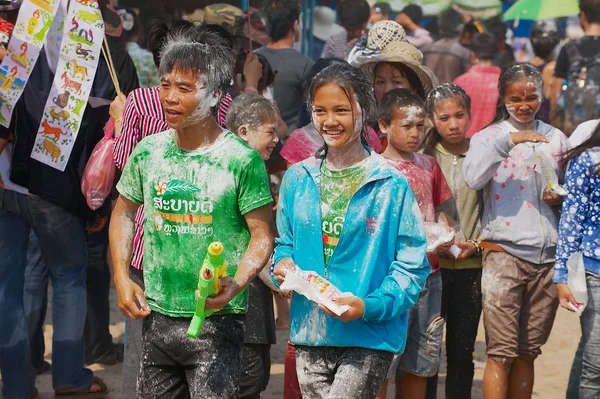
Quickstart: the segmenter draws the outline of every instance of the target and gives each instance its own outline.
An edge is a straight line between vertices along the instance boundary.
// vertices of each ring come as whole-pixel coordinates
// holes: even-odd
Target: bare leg
[[[513,359],[506,358],[502,361],[492,359],[488,359],[486,365],[483,378],[483,394],[485,399],[508,399],[508,383],[511,366]]]
[[[276,329],[290,329],[290,309],[289,300],[281,295],[275,294],[274,297],[276,308]]]
[[[508,397],[512,399],[530,399],[532,396],[534,377],[534,360],[527,360],[520,358],[516,358],[513,362],[509,376]]]
[[[425,399],[426,396],[427,378],[404,372],[402,376],[402,390],[404,398],[419,399]]]

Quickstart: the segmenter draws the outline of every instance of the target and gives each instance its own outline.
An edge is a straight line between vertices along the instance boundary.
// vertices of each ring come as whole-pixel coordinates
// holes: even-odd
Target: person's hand
[[[273,291],[273,293],[283,299],[291,299],[292,297],[292,291]]]
[[[7,49],[6,49],[2,47],[0,47],[0,61],[4,61],[3,60],[7,53]]]
[[[143,291],[140,286],[134,282],[127,276],[118,276],[116,274],[114,280],[118,298],[118,306],[122,313],[128,318],[132,320],[135,320],[143,318],[149,315],[151,311],[145,299]]]
[[[100,232],[105,226],[107,222],[108,218],[106,217],[101,217],[97,215],[96,216],[95,220],[87,222],[86,230],[89,235]]]
[[[219,278],[219,283],[222,287],[222,291],[216,296],[211,298],[207,298],[205,304],[205,309],[208,310],[212,309],[217,310],[221,309],[226,306],[229,302],[243,290],[244,286],[240,285],[238,281],[231,277],[227,276]]]
[[[404,29],[410,32],[413,32],[418,29],[418,25],[416,25],[408,15],[404,13],[400,13],[396,18],[396,22],[400,24]]]
[[[127,98],[126,97],[123,93],[120,93],[113,101],[110,105],[109,114],[113,119],[113,120],[117,121],[118,119],[122,118]]]
[[[254,54],[249,51],[247,51],[246,61],[245,61],[243,69],[243,74],[245,81],[245,86],[257,88],[258,87],[258,83],[263,73],[263,69],[262,65],[259,60],[257,55]]]
[[[1,176],[0,177],[0,188],[5,188],[4,183]]]
[[[548,188],[544,188],[542,198],[545,203],[551,206],[555,206],[561,204],[563,200],[563,197],[555,193],[549,189]]]
[[[568,285],[563,283],[558,283],[560,284],[555,284],[557,291],[559,300],[562,307],[574,313],[573,307],[578,308],[581,304],[576,301]],[[570,304],[573,306],[571,308]]]
[[[348,296],[339,297],[332,300],[337,304],[350,306],[350,308],[339,316],[338,316],[326,307],[324,305],[318,304],[318,307],[324,312],[330,316],[338,318],[343,321],[347,322],[359,319],[364,315],[364,301],[360,298],[352,295]]]
[[[522,143],[548,143],[549,141],[547,137],[540,133],[535,131],[529,130],[513,132],[510,135],[511,140],[515,146]]]
[[[440,253],[444,253],[448,251],[454,243],[454,237],[450,242],[444,243],[440,245],[436,248],[436,252]]]
[[[465,241],[463,242],[456,242],[455,245],[463,251],[460,254],[456,259],[457,260],[462,260],[466,259],[470,257],[476,252],[476,248],[474,244],[470,242]]]
[[[275,266],[274,271],[274,277],[278,284],[282,284],[288,271],[292,271],[296,269],[296,266],[291,258],[284,258]]]

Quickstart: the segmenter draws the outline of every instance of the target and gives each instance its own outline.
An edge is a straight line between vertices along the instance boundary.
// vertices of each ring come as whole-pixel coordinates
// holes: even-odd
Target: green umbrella
[[[515,4],[508,9],[504,14],[504,21],[521,19],[524,20],[531,20],[535,21],[570,16],[579,14],[579,9],[578,0],[518,0]]]

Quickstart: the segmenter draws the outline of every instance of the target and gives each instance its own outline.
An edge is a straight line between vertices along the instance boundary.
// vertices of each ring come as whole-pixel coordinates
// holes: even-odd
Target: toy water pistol
[[[205,258],[201,269],[199,275],[198,289],[199,293],[197,300],[196,310],[186,334],[188,337],[196,339],[199,335],[201,329],[204,322],[205,318],[212,315],[215,310],[205,310],[205,302],[208,297],[213,297],[217,295],[221,292],[222,288],[219,282],[219,278],[226,276],[227,265],[224,258],[223,250],[223,245],[219,242],[214,242],[209,245],[207,254]]]

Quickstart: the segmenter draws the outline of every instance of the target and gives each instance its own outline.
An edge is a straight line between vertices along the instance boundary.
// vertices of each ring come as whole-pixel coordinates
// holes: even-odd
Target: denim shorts
[[[441,315],[441,307],[442,285],[441,273],[437,271],[430,274],[427,279],[425,286],[420,295],[417,304],[409,310],[406,346],[404,352],[400,355],[396,356],[388,374],[388,378],[399,377],[405,372],[422,377],[430,377],[435,375],[438,371],[443,337],[444,321]]]

